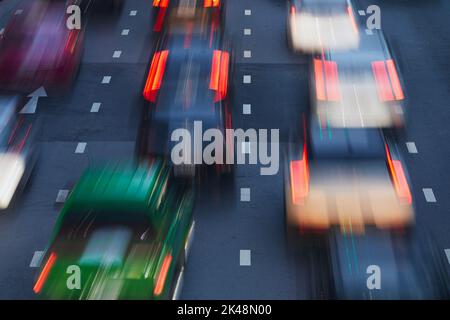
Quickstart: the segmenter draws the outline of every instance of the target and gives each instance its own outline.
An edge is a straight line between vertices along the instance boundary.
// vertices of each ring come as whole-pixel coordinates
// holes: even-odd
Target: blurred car
[[[1,96],[0,99],[0,193],[0,209],[7,209],[11,204],[14,198],[24,187],[29,179],[35,165],[38,154],[37,141],[38,123],[25,116],[18,113],[18,108],[22,102],[22,98],[18,96]]]
[[[303,144],[292,144],[289,148],[285,170],[285,210],[288,230],[303,233],[328,231],[331,226],[350,227],[356,233],[363,233],[366,226],[374,226],[381,229],[387,229],[408,231],[414,222],[414,212],[408,178],[395,144],[391,137],[385,137],[380,129],[366,129],[354,128],[350,129],[334,128],[312,121],[309,132],[305,131]]]
[[[89,169],[81,178],[67,199],[55,225],[52,236],[43,261],[41,270],[33,289],[40,299],[105,299],[109,300],[124,299],[166,299],[177,298],[180,292],[186,255],[192,239],[194,223],[192,219],[193,201],[193,189],[188,184],[174,183],[170,176],[169,166],[161,160],[156,159],[150,162],[137,164],[111,164],[103,168]],[[68,271],[75,267],[79,268],[81,277],[78,285],[75,281],[73,286],[78,286],[78,290],[71,290],[66,283],[70,282]]]
[[[331,232],[329,239],[330,246],[329,248],[335,298],[340,299],[363,300],[375,300],[410,299],[414,300],[433,299],[450,299],[450,279],[448,269],[448,264],[441,253],[437,251],[438,246],[432,238],[421,230],[420,235],[405,238],[388,232],[377,230],[366,230],[365,234],[353,234],[349,228],[342,232]]]
[[[69,86],[76,75],[80,64],[83,48],[84,28],[69,30],[66,25],[67,16],[65,7],[71,4],[81,4],[77,1],[42,0],[40,1],[23,1],[21,6],[23,12],[12,17],[0,38],[0,89],[13,90],[28,93],[44,85],[47,90],[54,88],[59,89],[65,89]]]
[[[313,57],[311,77],[311,101],[314,115],[334,127],[365,127],[398,128],[404,126],[404,101],[405,97],[402,82],[398,74],[396,65],[381,31],[375,30],[372,35],[361,35],[361,41],[358,49],[342,52],[334,50],[325,50],[322,54],[318,54]]]
[[[142,121],[137,146],[138,154],[140,158],[159,156],[170,158],[171,151],[175,144],[171,139],[172,132],[177,129],[187,129],[194,138],[194,126],[196,122],[201,122],[203,132],[213,127],[220,130],[224,138],[226,134],[226,129],[232,129],[232,119],[231,112],[228,106],[228,89],[231,76],[232,58],[229,50],[224,47],[219,40],[215,39],[212,43],[207,34],[194,32],[190,34],[180,33],[173,33],[162,37],[153,56],[143,90],[143,95],[146,102],[143,111]],[[194,151],[191,159],[186,159],[185,164],[178,164],[174,166],[176,175],[183,176],[195,176],[198,169],[207,167],[194,163]],[[214,167],[218,173],[230,173],[233,165],[223,164],[216,164]],[[223,139],[223,154],[231,151],[232,146]],[[192,139],[192,149],[193,150],[194,139]]]
[[[359,43],[359,30],[356,22],[352,5],[349,0],[290,0],[287,24],[287,31],[288,45],[295,51],[310,52],[319,52],[323,49],[345,50],[357,48]]]
[[[169,15],[173,19],[177,19],[186,21],[200,17],[204,20],[207,19],[211,21],[213,28],[222,24],[224,15],[225,7],[224,0],[153,0],[153,16],[154,25],[153,29],[155,32],[159,32],[165,29]]]

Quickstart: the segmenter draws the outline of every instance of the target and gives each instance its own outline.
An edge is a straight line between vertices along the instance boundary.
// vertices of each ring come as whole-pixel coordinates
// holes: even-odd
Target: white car
[[[18,108],[21,98],[14,96],[0,96],[0,192],[0,210],[7,209],[10,205],[17,192],[27,182],[36,161],[37,155],[37,150],[35,142],[37,122],[31,122],[30,119],[18,113]]]
[[[308,53],[319,52],[323,49],[345,50],[358,48],[359,42],[359,30],[351,3],[347,0],[289,0],[289,10],[287,22],[287,32],[288,42],[291,48],[295,51],[299,51]]]

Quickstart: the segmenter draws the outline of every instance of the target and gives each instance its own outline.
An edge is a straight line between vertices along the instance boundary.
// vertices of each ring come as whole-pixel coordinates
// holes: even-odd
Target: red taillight
[[[391,82],[395,97],[396,100],[400,100],[404,99],[404,95],[396,69],[396,68],[392,59],[390,59],[386,61],[388,72]]]
[[[214,50],[213,55],[211,67],[211,72],[209,88],[216,92],[214,101],[217,102],[222,100],[227,96],[228,79],[229,57],[228,52],[218,50]]]
[[[164,286],[167,276],[171,261],[172,261],[172,256],[171,254],[167,254],[164,258],[162,265],[160,269],[159,273],[154,290],[154,295],[159,295],[163,292]]]
[[[296,9],[294,5],[291,5],[290,10],[291,15],[293,15],[293,17],[296,13]]]
[[[160,32],[162,28],[164,21],[167,9],[167,7],[162,7],[159,11],[156,18],[153,30],[155,31],[153,32]]]
[[[220,0],[204,0],[204,7],[206,8],[215,7],[219,7],[220,3]]]
[[[44,267],[34,287],[33,286],[33,290],[36,294],[40,292],[47,278],[49,273],[55,262],[57,257],[55,253],[51,253],[51,254]]]
[[[322,100],[339,101],[340,99],[339,77],[338,74],[337,63],[333,61],[314,59],[314,68],[316,88],[316,95],[318,100]]]
[[[169,0],[154,0],[153,3],[153,7],[167,8],[169,3]]]
[[[156,94],[160,88],[162,79],[164,74],[166,63],[169,51],[165,50],[161,51],[155,53],[153,57],[148,75],[144,89],[143,94],[145,99],[152,102],[156,102]]]
[[[353,15],[353,10],[351,6],[348,6],[347,8],[347,12],[351,21],[352,26],[355,33],[358,33],[358,28],[356,23],[354,13]]]
[[[383,101],[401,100],[404,99],[404,95],[401,86],[396,69],[394,63],[392,59],[385,61],[376,61],[372,62],[372,68],[375,79],[377,83],[378,92],[380,100]]]
[[[408,204],[412,204],[412,198],[408,183],[401,162],[398,160],[393,160],[390,153],[389,149],[387,145],[385,145],[387,157],[388,166],[392,177],[397,196]]]
[[[290,166],[290,176],[291,184],[292,200],[294,204],[301,204],[304,200],[308,194],[309,190],[309,172],[307,154],[306,148],[306,144],[304,144],[303,155],[301,160],[295,160],[291,161]]]

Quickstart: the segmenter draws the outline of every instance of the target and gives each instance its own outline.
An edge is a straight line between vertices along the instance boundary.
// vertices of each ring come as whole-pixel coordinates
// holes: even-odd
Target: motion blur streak
[[[36,283],[33,289],[34,293],[39,293],[41,290],[46,280],[49,273],[55,262],[57,257],[55,253],[52,253],[48,259]]]

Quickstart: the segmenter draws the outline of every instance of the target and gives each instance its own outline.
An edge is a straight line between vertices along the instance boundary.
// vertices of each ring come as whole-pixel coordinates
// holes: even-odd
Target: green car
[[[148,163],[119,165],[109,165],[103,168],[89,169],[81,178],[68,197],[55,225],[51,239],[41,264],[41,269],[33,290],[42,299],[172,299],[178,296],[183,273],[186,254],[192,238],[194,223],[192,218],[194,195],[192,184],[173,180],[170,175],[171,169],[163,160],[154,160]]]

